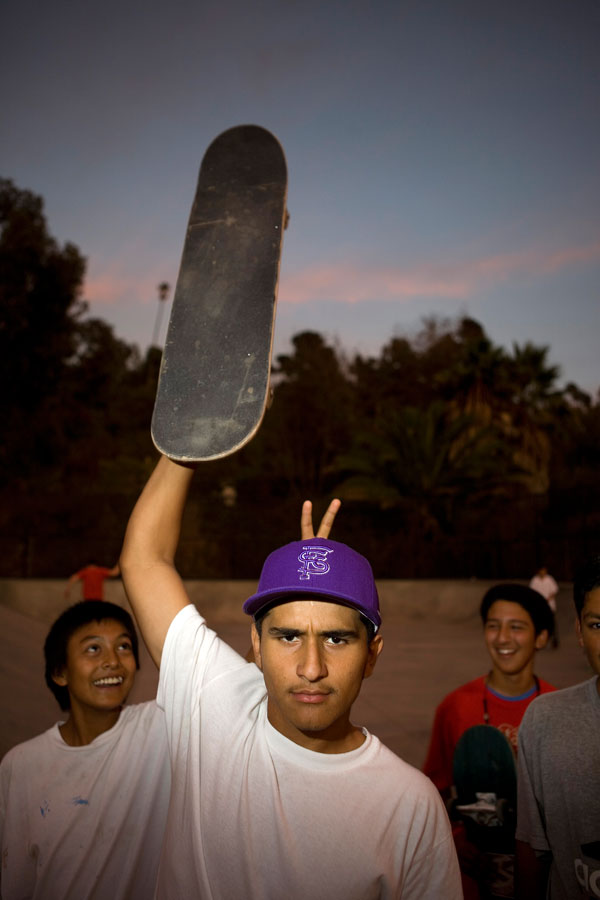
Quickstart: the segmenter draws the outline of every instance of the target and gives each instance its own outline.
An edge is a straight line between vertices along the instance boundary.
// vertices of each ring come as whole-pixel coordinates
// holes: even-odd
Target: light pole
[[[163,313],[164,305],[170,291],[170,284],[166,282],[162,282],[157,286],[158,296],[158,300],[159,302],[154,327],[152,342],[152,346],[158,346],[158,337]]]

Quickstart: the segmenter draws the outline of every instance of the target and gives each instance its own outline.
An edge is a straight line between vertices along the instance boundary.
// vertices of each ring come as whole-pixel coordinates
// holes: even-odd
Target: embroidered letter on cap
[[[298,561],[302,564],[298,571],[300,574],[300,580],[310,580],[312,575],[322,575],[326,574],[331,570],[326,556],[334,550],[318,546],[305,546],[298,557]]]

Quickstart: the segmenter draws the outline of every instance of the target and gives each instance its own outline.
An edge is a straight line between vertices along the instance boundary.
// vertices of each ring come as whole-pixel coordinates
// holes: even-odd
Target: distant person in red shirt
[[[118,564],[111,568],[104,567],[91,563],[70,576],[64,594],[66,599],[69,599],[71,588],[76,581],[81,581],[83,600],[104,600],[104,581],[110,577],[116,577],[121,573]]]
[[[487,591],[481,603],[480,612],[484,628],[484,638],[492,666],[488,673],[454,690],[443,699],[436,710],[427,758],[423,769],[448,802],[454,797],[453,759],[457,743],[466,730],[476,725],[492,725],[503,733],[516,754],[518,729],[528,705],[540,694],[555,691],[554,687],[534,675],[535,653],[547,644],[554,627],[552,611],[542,595],[528,587],[517,584],[498,584]],[[465,898],[480,897],[476,882],[471,876],[477,849],[466,841],[464,829],[458,821],[453,827],[463,878]],[[511,897],[512,891],[501,896]]]

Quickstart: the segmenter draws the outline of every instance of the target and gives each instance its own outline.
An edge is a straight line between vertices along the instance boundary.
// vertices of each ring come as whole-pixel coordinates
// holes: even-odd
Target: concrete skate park
[[[453,688],[488,671],[489,665],[478,610],[483,593],[493,582],[471,581],[378,581],[385,645],[373,676],[366,681],[354,709],[353,722],[366,726],[396,753],[418,768],[423,763],[435,706]],[[76,585],[68,602],[64,596],[66,580],[0,579],[0,698],[3,727],[0,739],[0,756],[16,744],[41,732],[61,718],[60,710],[44,682],[43,643],[50,624],[68,604],[80,599]],[[256,589],[255,581],[186,581],[190,598],[221,637],[244,655],[249,647],[249,620],[241,610],[242,601]],[[557,687],[565,687],[592,676],[575,636],[571,585],[560,584],[557,619],[560,642],[558,649],[547,648],[538,654],[536,672]],[[141,668],[129,702],[138,702],[155,697],[158,672],[142,646]],[[105,598],[129,609],[121,580],[105,582]]]

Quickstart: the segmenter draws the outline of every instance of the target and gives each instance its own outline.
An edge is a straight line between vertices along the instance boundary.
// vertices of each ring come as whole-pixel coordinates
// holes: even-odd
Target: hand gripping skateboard
[[[280,256],[286,213],[287,170],[283,150],[273,135],[256,125],[234,127],[218,136],[209,147],[202,161],[197,188],[190,216],[164,350],[152,422],[152,439],[163,454],[180,461],[198,461],[218,458],[234,452],[254,437],[263,417],[268,397],[271,351]]]

